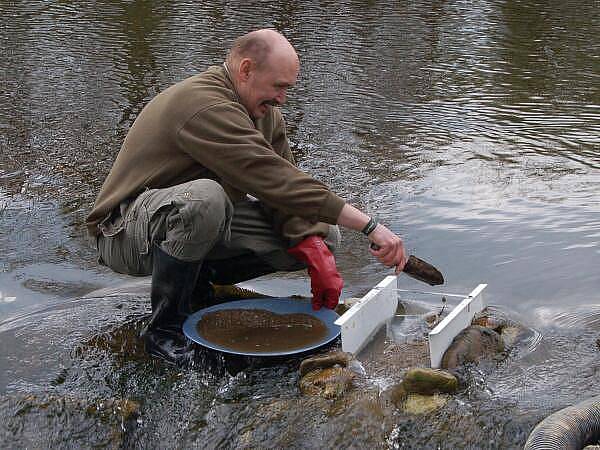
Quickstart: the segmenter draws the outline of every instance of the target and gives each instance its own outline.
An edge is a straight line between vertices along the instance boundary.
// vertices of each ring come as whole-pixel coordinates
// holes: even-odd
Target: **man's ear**
[[[249,80],[250,74],[254,67],[253,61],[249,58],[243,58],[240,63],[239,65],[239,69],[238,73],[239,77],[240,80],[245,82]]]

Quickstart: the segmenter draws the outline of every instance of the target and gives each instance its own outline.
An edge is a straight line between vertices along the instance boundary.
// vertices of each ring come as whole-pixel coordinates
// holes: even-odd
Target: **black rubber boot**
[[[194,293],[199,276],[202,264],[201,262],[185,262],[173,257],[162,251],[158,245],[153,246],[153,265],[151,291],[152,314],[148,323],[141,333],[144,343],[146,352],[173,364],[181,364],[191,357],[191,342],[183,335],[182,326],[187,317],[194,311]]]
[[[233,284],[253,279],[277,271],[275,269],[259,257],[253,253],[248,253],[236,257],[220,260],[207,260],[204,265],[203,272],[207,272],[211,282],[216,284],[225,285]]]

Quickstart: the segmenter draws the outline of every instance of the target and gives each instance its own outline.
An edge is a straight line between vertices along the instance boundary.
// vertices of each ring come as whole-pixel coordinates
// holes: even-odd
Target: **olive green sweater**
[[[98,223],[124,200],[134,198],[146,189],[163,188],[202,178],[214,179],[221,184],[234,204],[250,193],[275,213],[275,221],[280,233],[294,240],[310,234],[326,234],[326,226],[318,221],[335,224],[345,202],[323,184],[296,168],[288,145],[283,117],[277,108],[270,108],[264,117],[253,122],[244,106],[240,102],[233,85],[224,67],[214,65],[204,72],[175,84],[158,95],[144,108],[129,131],[113,166],[86,221],[89,233],[93,236],[99,235]]]

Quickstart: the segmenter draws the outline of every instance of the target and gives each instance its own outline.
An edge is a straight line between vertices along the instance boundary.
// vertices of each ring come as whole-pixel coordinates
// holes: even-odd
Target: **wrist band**
[[[361,232],[367,236],[372,232],[374,231],[378,224],[378,222],[372,218],[371,217],[369,221],[361,231]]]

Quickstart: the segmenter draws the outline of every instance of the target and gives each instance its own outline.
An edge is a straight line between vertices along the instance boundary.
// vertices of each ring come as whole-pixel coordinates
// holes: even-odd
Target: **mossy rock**
[[[447,371],[427,368],[412,368],[406,373],[402,382],[404,388],[407,393],[414,393],[427,395],[431,395],[435,393],[454,393],[458,387],[458,381],[456,377]]]

